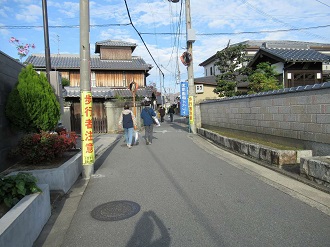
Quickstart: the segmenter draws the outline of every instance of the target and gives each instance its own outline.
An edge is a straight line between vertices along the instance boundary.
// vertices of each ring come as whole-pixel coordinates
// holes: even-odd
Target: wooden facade
[[[100,50],[101,51],[100,54],[102,60],[131,60],[132,58],[132,51],[130,47],[124,47],[112,48],[104,47],[106,48],[101,47]]]
[[[145,76],[144,72],[138,71],[118,71],[96,70],[91,70],[91,83],[92,87],[117,87],[121,88],[124,87],[128,87],[131,81],[133,81],[137,83],[139,87],[145,87],[146,83]],[[71,87],[80,87],[80,71],[74,70],[60,70],[62,77],[68,79]]]
[[[131,55],[137,45],[132,43],[118,40],[107,40],[95,43],[95,52],[100,54],[91,56],[90,60],[91,78],[90,78],[92,90],[93,104],[93,120],[94,132],[104,132],[113,131],[112,127],[107,125],[113,116],[107,116],[107,112],[105,108],[105,103],[116,100],[117,95],[131,101],[131,92],[129,89],[129,84],[134,81],[138,86],[141,93],[140,97],[150,97],[146,89],[146,78],[149,74],[148,71],[153,67],[147,63],[140,57]],[[65,100],[70,106],[71,129],[79,133],[81,124],[80,93],[80,57],[75,54],[61,54],[51,57],[52,68],[61,73],[62,78],[66,78],[70,81],[70,85],[65,87]],[[45,71],[45,56],[40,54],[36,54],[28,57],[27,62],[33,64],[38,71]]]

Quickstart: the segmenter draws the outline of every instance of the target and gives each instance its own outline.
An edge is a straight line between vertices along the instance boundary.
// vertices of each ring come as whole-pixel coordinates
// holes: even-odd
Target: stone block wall
[[[8,96],[11,91],[14,87],[18,80],[18,76],[21,71],[24,65],[10,57],[4,53],[0,51],[0,141],[1,139],[0,146],[0,171],[5,170],[12,163],[7,158],[7,154],[9,150],[12,146],[15,146],[19,138],[18,134],[12,131],[10,128],[9,122],[5,116],[5,108]]]
[[[208,101],[200,103],[201,126],[215,126],[251,132],[273,136],[295,139],[304,142],[306,149],[312,149],[315,155],[330,155],[330,82],[326,83],[304,86],[305,87],[289,88],[272,92],[268,92],[251,95],[220,99],[213,101]]]

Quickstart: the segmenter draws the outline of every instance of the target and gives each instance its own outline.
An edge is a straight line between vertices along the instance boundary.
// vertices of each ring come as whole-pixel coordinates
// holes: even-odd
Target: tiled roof
[[[260,48],[260,51],[257,53],[262,52],[267,53],[272,55],[278,58],[283,61],[288,61],[307,62],[329,62],[330,60],[330,56],[326,55],[314,50],[310,49],[290,49],[270,48]]]
[[[151,65],[146,63],[141,57],[132,57],[132,60],[101,60],[99,56],[91,56],[91,69],[95,70],[99,69],[114,70],[140,70],[149,71],[152,67]],[[72,54],[51,55],[51,65],[52,69],[80,69],[80,56]],[[41,54],[33,54],[26,59],[26,63],[30,63],[34,65],[35,68],[45,68],[45,56]]]
[[[282,48],[303,49],[310,49],[311,47],[330,48],[330,44],[329,43],[325,43],[307,42],[301,41],[281,40],[248,40],[234,44],[233,45],[233,46],[241,44],[246,45],[250,47],[260,47],[264,46],[268,48]]]
[[[194,83],[197,84],[215,85],[217,85],[216,78],[216,77],[212,75],[213,76],[208,76],[204,77],[194,78]]]
[[[107,99],[116,98],[116,96],[127,97],[132,97],[132,95],[131,91],[127,88],[120,88],[100,87],[92,87],[91,90],[93,99],[94,98],[102,98]],[[63,91],[63,97],[80,97],[80,87],[65,87]],[[152,93],[151,91],[145,88],[139,88],[136,93],[136,96],[145,97],[151,97]]]
[[[132,49],[132,53],[138,44],[123,41],[119,40],[106,40],[104,41],[100,41],[95,43],[95,53],[100,53],[100,48],[101,46],[110,47],[130,47]]]
[[[319,50],[329,50],[330,48],[330,43],[326,43],[306,42],[301,41],[281,40],[248,40],[241,42],[230,45],[231,46],[236,46],[242,44],[242,45],[246,45],[249,47],[260,48],[258,47],[273,48],[280,48],[301,49],[309,49],[311,48]],[[213,55],[198,65],[200,66],[204,66],[216,60],[216,55]]]

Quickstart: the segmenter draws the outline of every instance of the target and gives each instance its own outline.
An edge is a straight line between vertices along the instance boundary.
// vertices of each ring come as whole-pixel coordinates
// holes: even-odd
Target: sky
[[[204,76],[203,68],[199,64],[226,47],[228,43],[233,44],[249,40],[289,40],[325,43],[330,44],[330,0],[278,0],[274,1],[264,0],[190,0],[191,24],[196,33],[196,40],[193,44],[193,66],[195,78]],[[179,91],[179,82],[187,80],[187,69],[181,62],[179,58],[186,49],[186,9],[184,0],[174,3],[164,0],[126,0],[127,8],[124,0],[90,0],[90,51],[93,56],[96,42],[107,40],[119,40],[136,43],[138,47],[133,51],[133,56],[139,56],[154,67],[147,78],[147,85],[155,82],[159,91],[170,93]],[[0,50],[15,59],[19,58],[15,45],[9,42],[12,37],[16,38],[20,44],[34,44],[36,48],[29,48],[29,54],[45,54],[42,0],[0,0]],[[59,0],[55,1],[47,0],[50,50],[50,54],[79,54],[80,34],[79,26],[80,14],[79,1]]]

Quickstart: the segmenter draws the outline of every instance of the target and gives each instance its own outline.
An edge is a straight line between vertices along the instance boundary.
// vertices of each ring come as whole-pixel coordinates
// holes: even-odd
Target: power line
[[[130,22],[130,23],[141,39],[141,40],[143,43],[149,54],[157,67],[162,74],[163,78],[164,76],[164,74],[158,65],[151,53],[146,44],[141,35],[135,27],[133,23],[132,22],[132,21],[128,7],[126,0],[124,0],[126,7],[127,12]]]
[[[330,7],[330,5],[329,5],[318,0],[314,0],[328,7]]]
[[[273,21],[277,23],[279,23],[286,27],[291,27],[293,29],[297,28],[296,27],[281,20],[267,13],[261,9],[257,7],[252,4],[247,0],[241,0],[242,3],[247,5],[250,8],[261,15],[265,16]],[[319,35],[313,34],[306,32],[305,32],[307,35],[312,36],[319,38],[326,39],[326,38]],[[303,30],[302,28],[301,30]]]
[[[30,29],[39,28],[43,28],[42,24],[40,27],[39,25],[35,26],[1,26],[0,24],[0,29]],[[90,25],[90,27],[100,27],[117,26],[127,26],[132,25],[129,23],[125,23],[127,24],[106,24]],[[81,26],[79,25],[58,25],[54,26],[47,26],[50,28],[78,28]]]
[[[251,31],[233,32],[235,33],[229,32],[211,33],[196,33],[196,36],[203,36],[230,35],[249,34],[268,33],[284,32],[297,31],[307,30],[323,28],[330,27],[330,25],[325,25],[321,26],[308,27],[300,28],[283,29],[273,30],[265,30],[255,31]],[[164,32],[162,33],[157,33],[157,35],[174,35],[178,33],[175,33]],[[139,34],[148,35],[152,35],[155,33],[146,33],[142,32]],[[180,33],[180,35],[185,35],[185,33]]]
[[[232,33],[232,32],[210,33],[196,33],[196,35],[202,36],[223,35],[227,35],[248,34],[269,33],[283,32],[298,31],[316,29],[330,27],[330,25],[319,25],[321,26],[317,26],[298,28],[283,29],[271,30],[249,31],[245,31]],[[0,29],[28,29],[39,28],[43,28],[43,26],[1,26],[0,24]],[[143,32],[138,32],[139,34],[146,35],[185,35],[185,33],[177,32],[174,33],[170,32],[153,33]],[[108,24],[90,25],[90,27],[98,27],[117,26],[126,26],[133,25],[130,23],[126,23],[128,24]],[[62,26],[59,25],[55,26],[49,26],[49,28],[78,28],[81,26],[79,25],[64,25]]]

